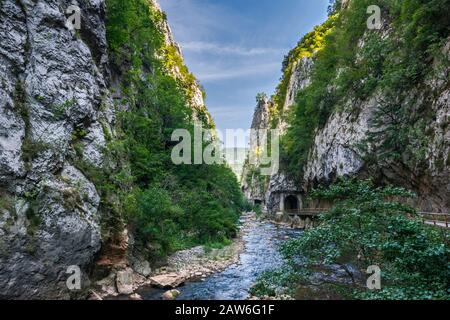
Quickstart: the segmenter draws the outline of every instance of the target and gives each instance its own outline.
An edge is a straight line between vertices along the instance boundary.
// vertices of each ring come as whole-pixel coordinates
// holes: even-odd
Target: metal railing
[[[449,228],[450,220],[450,214],[446,213],[441,213],[423,212],[419,212],[417,213],[421,215],[422,221],[425,224],[437,226],[442,227]]]
[[[299,216],[315,216],[320,214],[330,209],[322,208],[304,208],[302,209],[285,209],[284,212],[292,216],[298,215]]]
[[[450,214],[446,213],[419,212],[417,213],[421,216],[423,224],[438,226],[439,227],[449,228],[450,224]],[[331,208],[304,208],[300,209],[286,209],[283,211],[291,216],[316,216],[320,214],[329,210]]]

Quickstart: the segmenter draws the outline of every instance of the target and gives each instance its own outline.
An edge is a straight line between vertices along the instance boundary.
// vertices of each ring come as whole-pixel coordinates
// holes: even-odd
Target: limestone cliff
[[[378,92],[357,107],[361,110],[357,113],[347,112],[336,112],[331,115],[325,126],[316,132],[314,140],[314,146],[310,152],[304,175],[304,188],[308,189],[320,182],[325,183],[332,181],[337,177],[351,175],[374,176],[381,182],[395,184],[415,191],[418,195],[417,207],[423,211],[434,212],[447,212],[450,208],[450,199],[449,195],[450,185],[450,131],[448,125],[450,118],[450,92],[448,86],[448,76],[450,72],[450,68],[442,66],[442,62],[434,61],[434,70],[429,76],[425,83],[419,84],[409,93],[409,98],[404,102],[412,104],[411,112],[415,112],[424,104],[434,116],[432,122],[423,129],[430,138],[426,141],[424,156],[426,165],[422,167],[412,166],[405,157],[400,161],[393,161],[388,164],[371,167],[366,167],[364,159],[370,151],[361,151],[357,145],[366,142],[368,132],[375,130],[372,124],[375,111],[383,99],[383,92]],[[450,40],[442,47],[442,52],[450,61]],[[345,103],[351,105],[354,98],[350,95]],[[431,93],[433,97],[431,101],[427,98]]]
[[[259,169],[258,154],[263,147],[265,132],[259,130],[269,128],[270,122],[270,116],[269,111],[271,102],[265,97],[259,97],[254,113],[251,129],[249,152],[243,168],[241,180],[242,188],[247,199],[251,199],[256,203],[261,203],[264,201],[265,193],[265,178],[259,174]]]
[[[416,207],[422,211],[447,212],[450,207],[450,170],[449,161],[450,141],[449,118],[450,113],[449,82],[450,38],[443,37],[440,42],[439,51],[429,64],[426,74],[421,81],[409,86],[406,92],[402,92],[405,96],[398,105],[398,110],[409,110],[403,121],[413,121],[408,129],[409,144],[407,148],[412,150],[392,159],[381,161],[378,153],[390,121],[386,115],[380,119],[380,114],[387,99],[391,99],[389,87],[380,87],[361,99],[353,90],[346,92],[324,123],[314,130],[312,142],[302,167],[298,167],[301,177],[295,177],[283,170],[265,183],[265,195],[266,206],[269,212],[276,213],[279,209],[280,193],[307,193],[312,188],[321,184],[328,184],[343,176],[366,178],[370,177],[380,184],[392,184],[410,189],[417,193]],[[304,93],[311,82],[319,49],[305,57],[297,53],[309,47],[311,41],[307,35],[287,57],[283,65],[285,74],[271,102],[277,112],[271,113],[269,122],[285,134],[293,124],[294,114],[289,112]],[[396,42],[398,37],[390,20],[396,17],[390,16],[382,22],[381,30],[366,30],[357,43],[356,51],[363,55],[366,49],[374,43],[369,41],[375,32],[378,43]],[[351,67],[347,67],[336,72],[328,81],[328,91],[331,95],[338,85],[340,75]],[[362,58],[357,54],[349,65],[357,65]],[[421,161],[412,161],[411,156],[414,152]],[[346,2],[345,11],[355,7]],[[417,120],[423,113],[428,120]],[[385,50],[397,50],[393,47]],[[318,104],[315,108],[324,108]],[[291,139],[299,138],[291,135]]]
[[[86,169],[96,169],[106,165],[105,144],[115,138],[115,113],[117,109],[126,109],[126,105],[121,105],[121,73],[110,68],[105,21],[107,8],[104,0],[71,1],[63,0],[30,1],[25,0],[5,0],[0,2],[0,219],[0,298],[68,298],[74,294],[66,288],[67,266],[76,265],[82,269],[84,288],[89,286],[88,275],[104,241],[101,225],[102,218],[107,212],[97,186],[78,167],[81,162]],[[81,15],[81,30],[71,30],[65,25],[72,12],[66,10],[74,3],[79,6]],[[192,107],[206,114],[202,92],[198,84],[192,84],[190,97]],[[160,27],[168,44],[177,48],[165,19]],[[175,77],[184,77],[175,66],[170,72]]]

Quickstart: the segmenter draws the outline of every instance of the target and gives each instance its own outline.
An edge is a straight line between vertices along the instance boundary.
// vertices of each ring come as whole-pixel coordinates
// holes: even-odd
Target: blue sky
[[[272,95],[281,75],[281,66],[284,56],[300,39],[304,34],[326,19],[328,0],[159,0],[160,5],[166,13],[176,40],[181,46],[187,65],[205,88],[207,95],[206,104],[216,123],[218,130],[246,128],[250,127],[255,104],[256,93],[263,92]]]

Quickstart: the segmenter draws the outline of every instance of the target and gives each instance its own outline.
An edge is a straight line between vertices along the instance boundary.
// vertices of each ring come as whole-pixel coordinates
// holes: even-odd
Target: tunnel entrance
[[[299,209],[299,202],[297,197],[292,195],[290,195],[286,197],[284,201],[284,206],[285,210],[290,211],[294,211]]]

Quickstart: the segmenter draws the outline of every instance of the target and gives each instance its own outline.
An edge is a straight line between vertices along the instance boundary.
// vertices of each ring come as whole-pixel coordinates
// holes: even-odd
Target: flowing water
[[[177,300],[239,300],[246,299],[250,296],[249,291],[256,281],[259,275],[268,270],[281,266],[283,262],[278,250],[281,243],[287,239],[300,236],[301,231],[292,229],[282,226],[278,226],[266,221],[249,220],[247,224],[246,230],[243,236],[243,240],[245,244],[245,248],[241,255],[238,263],[230,266],[223,271],[215,274],[199,282],[187,282],[184,286],[177,288],[181,293]],[[158,300],[166,290],[150,288],[144,288],[138,293],[146,300]],[[242,219],[252,219],[247,216]]]

